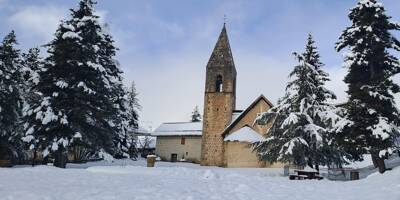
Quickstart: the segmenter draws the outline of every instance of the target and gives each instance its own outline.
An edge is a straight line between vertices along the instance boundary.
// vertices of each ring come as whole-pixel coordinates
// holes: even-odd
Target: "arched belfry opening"
[[[223,88],[223,77],[221,75],[217,75],[216,82],[216,92],[222,92]]]

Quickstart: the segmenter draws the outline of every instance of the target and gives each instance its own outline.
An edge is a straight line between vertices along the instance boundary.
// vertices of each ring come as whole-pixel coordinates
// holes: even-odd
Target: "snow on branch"
[[[371,130],[373,135],[378,139],[380,139],[383,141],[389,139],[391,135],[391,133],[395,130],[396,126],[392,123],[388,122],[388,119],[384,117],[379,117],[379,122],[371,127],[367,127],[367,130]]]
[[[303,138],[299,137],[294,137],[296,138],[293,138],[289,141],[285,143],[282,147],[282,148],[279,153],[281,155],[292,155],[293,153],[293,149],[296,145],[300,144],[304,145],[308,147],[309,146],[308,144]]]
[[[308,132],[310,135],[315,137],[315,138],[318,142],[322,142],[322,138],[320,134],[320,131],[325,131],[327,130],[323,128],[314,124],[308,124],[304,127],[304,131]]]
[[[260,125],[266,125],[273,121],[274,119],[277,115],[277,113],[268,111],[269,112],[259,113],[254,122],[253,125],[255,124]]]
[[[290,113],[288,117],[284,120],[281,126],[282,130],[283,129],[288,126],[290,126],[297,123],[299,120],[299,118],[296,113]]]
[[[70,31],[66,32],[62,35],[63,40],[64,39],[75,39],[82,40],[82,39],[81,35],[80,37],[78,33]]]

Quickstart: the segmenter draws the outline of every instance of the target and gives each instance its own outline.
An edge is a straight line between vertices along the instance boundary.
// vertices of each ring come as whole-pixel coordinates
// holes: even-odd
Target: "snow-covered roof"
[[[265,138],[258,133],[250,127],[249,126],[245,126],[240,129],[230,134],[226,137],[225,137],[224,141],[230,141],[247,142],[252,143],[256,142],[263,141]]]
[[[152,135],[157,136],[201,136],[202,134],[202,128],[203,122],[176,122],[172,123],[164,123],[159,126],[154,132]]]
[[[252,104],[243,111],[239,113],[240,112],[235,113],[235,111],[232,115],[232,118],[231,123],[227,126],[223,132],[223,136],[227,135],[232,128],[245,116],[246,116],[249,111],[255,106],[256,106],[259,101],[264,101],[271,107],[273,107],[273,105],[264,95],[260,95]]]

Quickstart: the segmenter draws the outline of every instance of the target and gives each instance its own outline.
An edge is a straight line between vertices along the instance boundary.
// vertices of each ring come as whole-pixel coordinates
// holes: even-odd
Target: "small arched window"
[[[221,75],[218,75],[216,79],[216,92],[222,92],[223,84],[223,80]]]

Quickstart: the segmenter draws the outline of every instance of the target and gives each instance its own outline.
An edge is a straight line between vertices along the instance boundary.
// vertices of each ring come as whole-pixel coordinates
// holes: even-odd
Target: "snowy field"
[[[325,180],[319,181],[315,180],[291,181],[282,176],[282,169],[228,169],[212,167],[201,167],[197,165],[185,163],[173,163],[157,162],[155,168],[145,168],[145,161],[132,161],[126,160],[113,163],[99,162],[77,165],[78,164],[68,165],[68,169],[60,169],[49,166],[39,166],[35,167],[21,166],[14,168],[0,168],[0,200],[159,200],[281,200],[382,200],[400,200],[400,166],[382,175],[373,174],[363,180],[348,182],[338,182]]]

